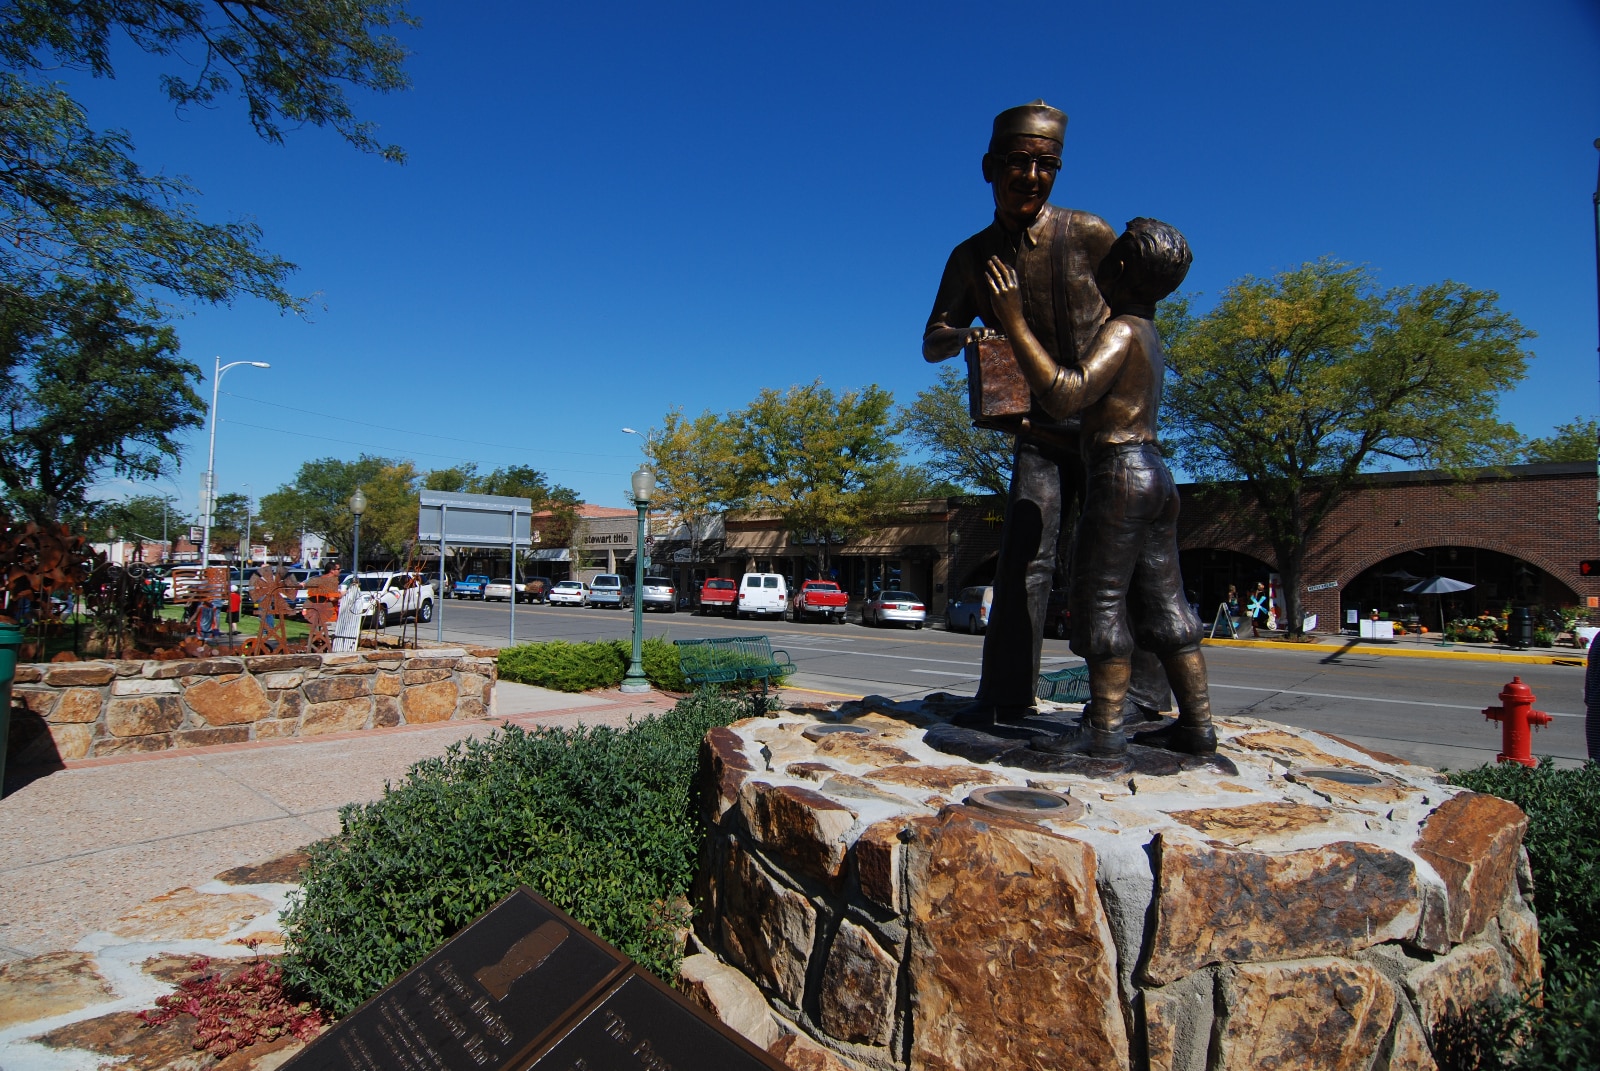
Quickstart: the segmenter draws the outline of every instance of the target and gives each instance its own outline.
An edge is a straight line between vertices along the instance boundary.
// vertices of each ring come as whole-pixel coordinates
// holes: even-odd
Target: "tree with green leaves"
[[[1528,440],[1523,446],[1522,455],[1525,463],[1571,462],[1596,462],[1600,449],[1600,421],[1576,416],[1571,423],[1557,425],[1550,436]]]
[[[1006,432],[978,427],[973,424],[969,413],[968,382],[965,373],[947,365],[940,369],[937,384],[919,393],[913,403],[901,416],[907,439],[927,456],[927,466],[933,475],[949,482],[964,491],[977,491],[1005,496],[1009,492],[1014,438]]]
[[[486,474],[480,474],[475,463],[468,462],[462,465],[432,471],[423,476],[422,485],[425,489],[462,493],[489,494],[530,499],[535,514],[548,513],[548,517],[540,517],[533,526],[542,544],[553,546],[566,545],[572,534],[580,497],[573,489],[551,482],[544,472],[525,465],[500,466]]]
[[[689,536],[691,559],[699,562],[702,540],[708,521],[742,501],[736,453],[736,429],[732,422],[707,410],[691,420],[685,417],[680,407],[666,413],[661,429],[652,429],[647,438],[647,450],[657,482],[653,506],[666,510],[685,526]]]
[[[764,390],[748,407],[728,418],[733,431],[733,477],[737,500],[749,508],[768,509],[779,515],[792,535],[814,555],[820,575],[827,575],[832,549],[887,515],[901,500],[933,488],[924,473],[897,465],[901,450],[894,437],[902,430],[889,392],[875,385],[837,395],[819,380],[808,385]]]
[[[305,462],[300,466],[293,483],[283,485],[261,499],[260,510],[263,525],[276,535],[285,532],[310,532],[320,536],[337,551],[340,561],[348,565],[353,559],[354,518],[347,503],[358,487],[365,487],[397,462],[385,458],[363,454],[356,462],[347,462],[332,457]],[[370,531],[364,518],[363,532]]]
[[[261,249],[259,228],[250,223],[206,224],[188,202],[195,192],[184,180],[140,168],[126,132],[92,130],[82,106],[59,84],[40,79],[63,67],[113,79],[112,53],[122,43],[173,62],[159,87],[175,105],[209,107],[236,95],[244,100],[251,126],[264,140],[281,141],[287,128],[308,124],[332,129],[356,149],[402,160],[400,148],[378,143],[372,125],[357,118],[346,90],[388,92],[406,87],[405,51],[389,30],[415,24],[403,0],[302,0],[287,4],[260,0],[21,0],[0,7],[0,298],[59,296],[56,278],[109,283],[139,294],[155,289],[214,303],[249,293],[291,310],[302,304],[284,288],[294,265]]]
[[[1528,355],[1520,346],[1532,334],[1498,304],[1498,295],[1452,282],[1379,290],[1372,271],[1326,259],[1265,279],[1245,277],[1230,285],[1212,311],[1197,317],[1184,297],[1165,302],[1160,318],[1168,353],[1169,379],[1163,404],[1167,444],[1184,470],[1202,479],[1238,481],[1281,574],[1290,633],[1302,633],[1302,581],[1306,549],[1319,529],[1369,468],[1395,462],[1459,473],[1473,466],[1505,462],[1520,441],[1513,428],[1497,419],[1498,396],[1523,378]]]
[[[170,495],[141,494],[118,500],[93,502],[82,512],[63,517],[74,529],[87,532],[93,542],[107,542],[113,529],[121,539],[143,538],[149,541],[162,539],[164,528],[170,543],[186,533],[192,520],[178,509],[175,498]]]
[[[0,301],[0,402],[7,418],[0,426],[0,488],[10,509],[40,522],[84,511],[91,482],[107,473],[134,479],[155,479],[171,471],[181,451],[175,436],[184,429],[201,426],[204,403],[192,386],[200,369],[181,358],[173,329],[140,315],[129,291],[111,283],[84,284],[65,280],[56,291],[58,302]]]

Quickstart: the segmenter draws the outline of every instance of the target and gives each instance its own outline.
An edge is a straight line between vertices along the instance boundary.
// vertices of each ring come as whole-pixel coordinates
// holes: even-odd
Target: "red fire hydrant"
[[[1550,723],[1553,719],[1546,713],[1531,708],[1536,698],[1529,688],[1517,676],[1500,691],[1501,706],[1485,708],[1483,712],[1487,720],[1499,721],[1502,725],[1502,752],[1496,756],[1499,762],[1515,762],[1531,768],[1537,765],[1531,754],[1531,732],[1533,727],[1541,727]]]

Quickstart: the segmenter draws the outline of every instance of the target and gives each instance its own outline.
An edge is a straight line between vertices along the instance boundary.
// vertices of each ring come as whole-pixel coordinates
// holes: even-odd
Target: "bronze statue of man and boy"
[[[1082,505],[1070,565],[1071,648],[1089,664],[1090,700],[1076,730],[1034,740],[1040,750],[1110,757],[1127,752],[1126,713],[1157,720],[1169,685],[1178,705],[1177,722],[1138,734],[1132,742],[1200,755],[1216,751],[1199,622],[1183,594],[1176,534],[1179,497],[1155,441],[1165,359],[1153,318],[1156,303],[1181,285],[1192,259],[1183,235],[1166,223],[1133,219],[1120,237],[1098,216],[1048,204],[1062,154],[1067,116],[1039,100],[999,113],[982,166],[996,205],[995,221],[951,252],[924,335],[923,357],[935,363],[1003,335],[1028,389],[1027,412],[1014,418],[1015,454],[978,694],[956,720],[961,725],[1023,724],[1034,715],[1043,626],[1064,514],[1081,495]]]

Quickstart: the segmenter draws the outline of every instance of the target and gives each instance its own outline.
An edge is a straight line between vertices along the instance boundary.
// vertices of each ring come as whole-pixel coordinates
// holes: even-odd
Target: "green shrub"
[[[707,730],[753,712],[744,705],[709,693],[679,701],[672,711],[620,731],[602,728],[526,732],[511,725],[487,739],[454,744],[444,756],[418,763],[377,802],[343,808],[340,835],[312,846],[303,885],[283,919],[289,954],[282,961],[286,980],[330,1011],[345,1015],[517,887],[529,884],[656,974],[670,978],[676,967],[675,927],[684,923],[672,907],[688,892],[703,831],[692,801],[699,743]]]
[[[579,692],[597,688],[614,687],[621,682],[631,659],[631,640],[585,642],[547,641],[502,649],[498,657],[498,672],[501,679],[569,692]],[[677,648],[664,637],[649,637],[642,643],[642,659],[647,678],[655,687],[680,693],[687,688],[679,667]]]
[[[1600,1068],[1600,765],[1592,761],[1577,769],[1557,769],[1548,757],[1532,769],[1508,762],[1452,774],[1453,782],[1518,804],[1530,817],[1525,841],[1534,878],[1534,907],[1540,921],[1540,946],[1545,966],[1542,1008],[1524,1001],[1519,1009],[1481,1007],[1461,1022],[1446,1025],[1459,1038],[1471,1034],[1473,1040],[1460,1046],[1457,1068]],[[1527,1040],[1519,1051],[1507,1040],[1520,1032]]]

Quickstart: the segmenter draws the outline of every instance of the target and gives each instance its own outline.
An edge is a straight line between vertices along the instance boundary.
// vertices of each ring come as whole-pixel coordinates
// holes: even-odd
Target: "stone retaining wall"
[[[1512,803],[1449,786],[1432,771],[1324,736],[1245,718],[1219,721],[1224,766],[1100,777],[1038,772],[942,754],[927,745],[916,707],[871,698],[838,711],[794,711],[710,731],[702,750],[703,811],[712,829],[698,875],[696,933],[706,955],[691,956],[685,986],[758,1044],[781,1032],[828,1048],[830,1065],[900,1071],[1074,1068],[1227,1071],[1265,1068],[1429,1071],[1435,1025],[1485,998],[1531,989],[1541,977],[1537,925],[1522,838],[1528,820]],[[1068,793],[1088,809],[1078,818],[1027,821],[983,810],[966,800],[980,786],[1028,786]],[[1376,775],[1375,785],[1341,784],[1302,767]],[[844,719],[871,735],[823,734],[812,727]]]
[[[491,711],[497,661],[493,649],[443,648],[372,650],[341,654],[293,654],[164,661],[108,660],[18,666],[14,686],[10,762],[15,765],[340,732],[488,716]]]

